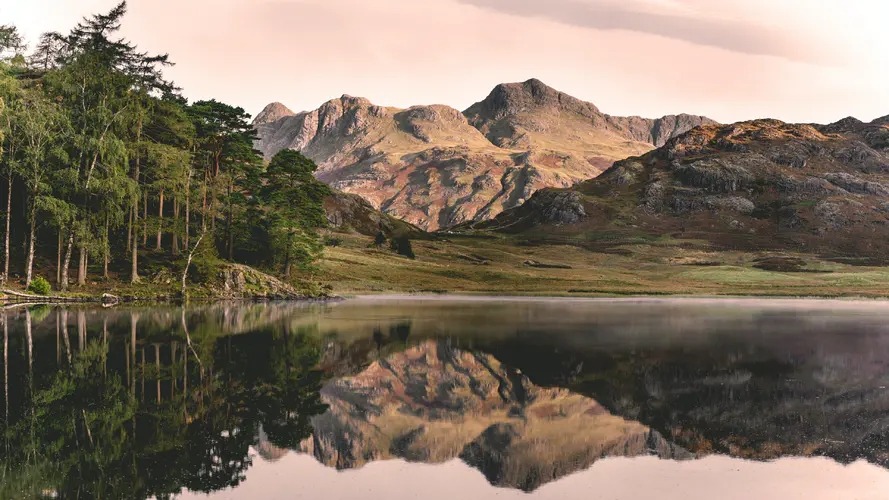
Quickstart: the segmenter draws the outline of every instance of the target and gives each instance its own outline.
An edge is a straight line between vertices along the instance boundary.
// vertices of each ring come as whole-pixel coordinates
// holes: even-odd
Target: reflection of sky
[[[769,462],[754,462],[715,456],[697,460],[677,462],[648,457],[631,459],[623,458],[603,459],[588,469],[546,485],[530,494],[517,490],[492,487],[478,471],[456,459],[440,465],[410,463],[396,460],[372,463],[360,469],[340,472],[322,465],[309,455],[290,453],[275,462],[268,462],[257,457],[239,489],[218,492],[209,496],[214,499],[320,499],[331,500],[374,499],[397,500],[421,499],[426,500],[518,499],[537,500],[614,500],[652,498],[660,500],[748,500],[752,499],[811,500],[886,500],[889,496],[889,471],[863,461],[844,466],[826,458],[806,459],[790,458]],[[186,494],[180,499],[207,498],[202,494]]]

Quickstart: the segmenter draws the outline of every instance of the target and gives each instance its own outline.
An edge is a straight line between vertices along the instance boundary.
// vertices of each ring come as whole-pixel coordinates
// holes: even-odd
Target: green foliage
[[[385,235],[382,231],[381,231],[376,234],[374,241],[374,245],[378,248],[385,246],[387,239]]]
[[[285,274],[290,274],[291,268],[310,269],[312,265],[321,255],[323,247],[317,228],[325,227],[327,223],[323,207],[323,200],[332,193],[329,187],[318,181],[312,175],[317,168],[314,162],[297,151],[285,150],[277,154],[271,161],[265,174],[265,182],[264,196],[269,208],[268,216],[272,245],[283,264]]]
[[[51,291],[51,286],[49,282],[45,279],[39,276],[35,276],[32,280],[30,285],[28,291],[35,294],[44,296],[48,295]]]
[[[328,236],[324,238],[324,246],[329,247],[340,247],[343,243],[343,239],[340,237],[332,236]]]
[[[412,249],[412,246],[410,240],[407,236],[398,236],[390,240],[390,249],[395,252],[401,255],[410,259],[415,259],[415,255]]]
[[[0,25],[0,175],[12,196],[8,218],[12,240],[25,241],[25,256],[18,245],[10,244],[11,259],[24,261],[29,276],[33,262],[60,262],[60,279],[76,267],[79,255],[89,255],[89,264],[105,263],[110,275],[127,276],[136,283],[141,264],[148,275],[160,266],[181,268],[200,235],[205,235],[192,263],[192,278],[201,281],[215,278],[220,259],[283,268],[288,275],[294,269],[311,269],[325,246],[317,230],[326,224],[322,203],[331,190],[311,176],[317,166],[298,152],[283,152],[266,171],[263,156],[252,147],[257,135],[244,108],[211,99],[188,103],[162,72],[171,64],[166,55],[150,55],[119,35],[128,5],[122,1],[106,13],[88,16],[66,33],[45,33],[29,55],[15,26]],[[58,284],[63,293],[71,280],[69,276]],[[23,268],[13,261],[9,271]]]

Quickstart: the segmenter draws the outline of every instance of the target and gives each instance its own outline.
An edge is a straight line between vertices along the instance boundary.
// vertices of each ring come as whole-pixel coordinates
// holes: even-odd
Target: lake
[[[881,499],[889,497],[889,302],[795,300],[430,298],[382,296],[327,303],[225,303],[144,307],[10,306],[3,312],[3,390],[0,498],[144,499],[148,498],[467,499]]]

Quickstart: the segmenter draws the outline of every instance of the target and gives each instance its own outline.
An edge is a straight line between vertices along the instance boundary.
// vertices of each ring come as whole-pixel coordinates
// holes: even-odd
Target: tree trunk
[[[11,206],[13,182],[12,173],[9,171],[8,178],[8,188],[7,203],[6,220],[5,243],[5,253],[4,268],[2,278],[2,283],[5,284],[8,282],[9,272],[10,250],[10,238],[11,216]]]
[[[179,239],[178,230],[174,230],[172,233],[172,253],[175,257],[179,255]],[[173,214],[174,220],[173,227],[178,229],[179,215],[179,200],[175,199],[173,207]]]
[[[187,275],[194,253],[197,249],[201,241],[205,234],[205,232],[202,232],[195,244],[193,248],[189,252],[183,273],[182,278],[182,291],[183,297],[186,297],[186,289]]]
[[[34,260],[36,237],[36,205],[37,189],[35,188],[33,192],[33,199],[31,200],[30,229],[30,234],[28,252],[26,274],[26,281],[25,286],[27,289],[30,285],[32,280],[32,272]]]
[[[133,209],[132,205],[128,211],[127,241],[126,248],[127,249],[131,248],[131,242],[133,227]]]
[[[79,257],[78,280],[78,285],[86,285],[86,278],[88,261],[88,257],[86,249],[82,245],[79,250]]]
[[[159,216],[157,237],[156,250],[161,250],[162,248],[163,210],[165,190],[161,189],[159,196]]]
[[[201,219],[202,229],[202,233],[206,230],[207,222],[206,224],[207,212],[207,196],[209,177],[208,179],[209,174],[208,167],[204,170],[204,180],[202,188],[202,210]]]
[[[148,230],[147,226],[148,210],[148,195],[147,190],[143,194],[143,236],[142,234],[143,239],[142,243],[143,247],[147,246]]]
[[[57,258],[57,262],[56,283],[57,289],[61,282],[61,271],[62,257],[63,237],[61,225],[60,225],[58,233]]]
[[[233,240],[234,240],[232,224],[233,224],[233,202],[232,198],[233,188],[233,184],[231,179],[229,179],[228,192],[228,215],[227,219],[228,247],[228,257],[229,261],[233,261]]]
[[[67,246],[64,261],[62,266],[62,270],[60,288],[61,291],[67,291],[69,282],[69,270],[71,257],[73,249],[74,235],[73,227],[69,234]]]
[[[131,284],[135,284],[139,282],[138,269],[138,210],[139,198],[137,195],[134,200],[134,204],[132,212],[132,224],[131,224],[133,236],[132,241],[132,247],[128,245],[127,249],[132,248],[131,262],[131,275],[130,280]],[[134,174],[134,178],[137,184],[139,183],[140,171],[140,165],[137,157]]]
[[[184,249],[188,251],[190,238],[189,239],[190,229],[190,192],[191,170],[189,169],[186,182],[185,195],[186,193],[185,208],[185,217],[184,240]]]
[[[110,258],[109,226],[110,224],[109,216],[110,215],[106,214],[105,226],[104,243],[103,248],[104,252],[103,265],[103,276],[106,280],[109,276],[109,272],[108,270]]]

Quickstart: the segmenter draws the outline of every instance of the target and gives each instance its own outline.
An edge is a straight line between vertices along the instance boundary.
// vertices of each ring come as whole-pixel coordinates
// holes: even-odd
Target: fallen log
[[[91,300],[80,297],[44,296],[24,293],[6,289],[0,289],[0,292],[8,296],[0,300],[6,301],[10,300],[10,296],[15,298],[19,298],[38,301],[43,303],[54,302],[63,302],[68,303],[85,302]]]

